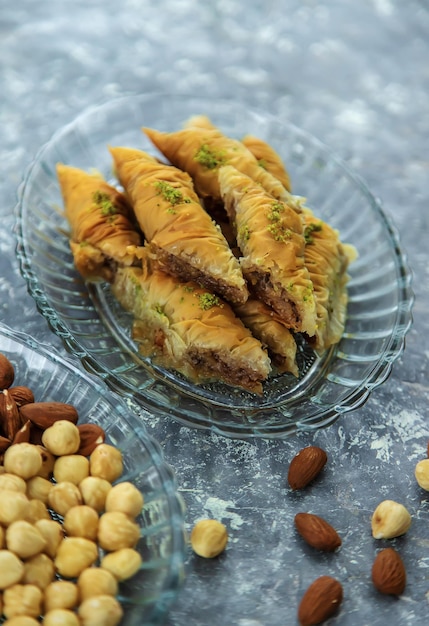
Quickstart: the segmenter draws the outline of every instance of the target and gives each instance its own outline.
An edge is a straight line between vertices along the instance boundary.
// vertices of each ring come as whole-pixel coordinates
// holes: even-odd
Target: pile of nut
[[[343,598],[343,588],[341,583],[333,577],[324,575],[314,580],[302,597],[298,610],[298,619],[301,626],[313,626],[326,620],[338,610]],[[371,574],[373,585],[381,593],[397,596],[403,593],[406,583],[406,570],[400,554],[392,546],[380,550],[374,558]],[[392,500],[384,500],[374,510],[371,520],[372,535],[374,539],[392,539],[406,533],[411,524],[411,516],[405,506]],[[341,546],[342,540],[333,526],[323,518],[309,513],[298,513],[295,517],[295,526],[298,533],[309,545],[318,550],[332,552]],[[305,488],[319,475],[327,461],[326,451],[316,446],[308,446],[300,451],[291,461],[288,473],[288,483],[293,490]],[[425,465],[429,470],[429,462],[422,461]],[[419,480],[418,469],[415,476]]]
[[[135,547],[140,536],[140,527],[136,520],[143,507],[143,496],[131,482],[118,482],[124,469],[121,451],[105,442],[104,430],[96,424],[78,424],[78,413],[72,405],[55,402],[36,402],[30,389],[24,386],[14,386],[14,368],[5,355],[0,354],[0,615],[6,618],[5,626],[40,626],[39,618],[43,616],[43,626],[115,626],[122,618],[123,610],[117,599],[118,584],[132,576],[140,569],[141,557]]]

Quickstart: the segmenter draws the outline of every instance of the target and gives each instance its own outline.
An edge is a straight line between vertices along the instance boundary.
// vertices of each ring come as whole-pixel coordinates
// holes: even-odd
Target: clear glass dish
[[[106,441],[118,447],[123,452],[124,472],[120,480],[131,480],[143,494],[145,502],[142,513],[137,519],[141,529],[141,537],[136,547],[143,559],[142,567],[134,577],[120,584],[118,597],[124,609],[123,626],[155,626],[164,622],[167,611],[176,597],[183,582],[187,544],[184,526],[184,504],[178,492],[173,470],[166,463],[159,445],[148,434],[144,426],[119,398],[97,379],[56,354],[49,347],[37,342],[28,336],[0,324],[0,352],[8,357],[15,369],[15,385],[26,385],[33,391],[36,401],[59,401],[72,404],[77,408],[80,422],[99,424],[106,431]]]
[[[99,375],[114,389],[125,396],[131,396],[155,414],[168,414],[190,426],[212,429],[224,435],[236,437],[283,437],[300,429],[312,429],[328,425],[339,416],[361,405],[373,389],[384,381],[404,346],[404,337],[411,323],[412,294],[410,273],[394,227],[366,186],[356,177],[316,139],[290,124],[257,110],[250,110],[235,101],[214,101],[196,97],[150,94],[121,97],[89,110],[58,132],[40,151],[26,173],[20,189],[17,210],[17,253],[21,270],[39,310],[72,353],[80,358],[87,369]],[[270,142],[283,158],[291,176],[294,192],[307,198],[307,204],[318,215],[340,231],[342,240],[356,246],[359,257],[350,267],[348,320],[341,343],[320,358],[305,347],[299,351],[299,379],[287,374],[272,377],[266,384],[261,397],[218,384],[196,386],[173,372],[158,368],[139,356],[136,345],[130,337],[130,319],[112,299],[108,285],[86,286],[74,268],[67,237],[67,225],[61,213],[61,198],[54,168],[58,161],[86,169],[96,168],[111,180],[111,158],[106,145],[123,145],[155,152],[141,130],[143,125],[163,130],[176,130],[190,115],[206,114],[227,134],[238,137],[251,133]]]

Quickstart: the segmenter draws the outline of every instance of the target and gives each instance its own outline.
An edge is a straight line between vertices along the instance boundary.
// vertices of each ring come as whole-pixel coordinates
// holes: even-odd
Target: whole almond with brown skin
[[[13,384],[14,379],[15,375],[14,368],[10,360],[2,353],[0,353],[0,390],[7,389]]]
[[[375,587],[380,593],[391,595],[399,595],[403,593],[406,585],[406,572],[404,564],[400,555],[394,548],[385,548],[379,552],[375,558],[372,568],[372,580]]]
[[[75,407],[69,404],[54,401],[52,402],[38,402],[26,404],[21,407],[20,410],[21,417],[24,422],[29,420],[35,425],[42,429],[46,429],[53,425],[57,420],[66,420],[76,424],[78,420],[78,413]]]
[[[308,588],[301,600],[298,611],[298,618],[300,626],[314,626],[324,621],[334,614],[338,610],[343,598],[343,589],[341,583],[334,578],[329,576],[321,576],[314,581]]]
[[[315,446],[309,446],[300,450],[291,461],[288,472],[288,482],[290,487],[294,490],[301,489],[305,487],[316,478],[327,462],[327,454],[322,448]]]
[[[314,514],[306,513],[297,513],[294,520],[296,528],[301,537],[311,546],[318,550],[329,552],[336,550],[342,543],[341,539],[334,527],[329,524],[326,520]]]
[[[13,440],[13,444],[22,443],[26,443],[30,442],[31,434],[31,422],[28,420],[17,432],[15,435]]]
[[[3,435],[12,441],[14,439],[16,432],[21,428],[21,420],[18,408],[15,401],[6,388],[0,394],[0,425]]]
[[[9,393],[14,399],[18,407],[20,407],[25,404],[34,403],[34,395],[31,389],[25,386],[14,386],[9,388]]]
[[[99,444],[104,443],[105,439],[105,431],[99,426],[95,424],[91,424],[81,424],[77,426],[79,431],[80,437],[80,446],[77,453],[84,456],[89,456]]]

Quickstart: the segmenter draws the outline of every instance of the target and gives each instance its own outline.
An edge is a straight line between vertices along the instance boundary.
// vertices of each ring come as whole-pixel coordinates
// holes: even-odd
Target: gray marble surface
[[[233,95],[250,105],[257,104],[311,132],[328,145],[369,185],[397,226],[413,272],[416,297],[413,327],[407,336],[406,349],[387,380],[362,407],[317,433],[301,433],[284,441],[236,441],[141,414],[152,434],[163,444],[166,458],[176,470],[179,487],[187,506],[187,529],[200,517],[213,516],[227,524],[230,534],[228,549],[218,560],[204,561],[189,553],[186,582],[168,617],[167,626],[262,626],[295,625],[298,602],[308,584],[318,575],[328,573],[344,583],[344,600],[340,612],[328,623],[347,626],[427,624],[429,616],[429,495],[415,484],[415,462],[425,457],[429,433],[428,417],[429,297],[428,293],[429,67],[429,10],[426,1],[365,0],[355,3],[338,0],[213,0],[209,2],[178,0],[71,1],[57,0],[0,0],[0,320],[64,351],[61,341],[51,332],[28,295],[15,258],[13,233],[16,192],[25,170],[42,144],[86,107],[123,93],[152,91],[199,92],[215,97]],[[414,518],[408,534],[388,543],[401,551],[408,573],[408,585],[400,599],[379,595],[369,582],[372,559],[382,545],[371,538],[370,519],[375,506],[386,498],[404,503]],[[334,520],[344,544],[337,554],[323,555],[304,547],[293,529],[293,516],[304,509]],[[304,493],[291,493],[285,482],[290,459],[302,446],[314,443],[325,448],[330,459],[322,478]]]

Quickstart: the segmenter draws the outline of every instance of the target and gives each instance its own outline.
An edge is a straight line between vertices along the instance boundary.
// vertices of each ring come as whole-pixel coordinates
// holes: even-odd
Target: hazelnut
[[[54,455],[43,446],[41,445],[34,446],[39,450],[40,456],[41,454],[42,463],[41,467],[37,474],[37,475],[47,479],[51,478],[53,473],[53,469],[56,459],[55,455]]]
[[[3,489],[1,493],[0,522],[3,526],[7,526],[13,522],[20,519],[24,519],[28,508],[29,501],[26,495],[20,492]]]
[[[5,472],[0,475],[0,490],[7,489],[7,490],[18,491],[25,494],[27,488],[25,480],[19,476],[15,474]]]
[[[227,528],[219,521],[212,519],[205,519],[196,523],[192,530],[190,539],[192,548],[197,555],[207,558],[212,558],[217,556],[223,552],[227,544],[228,538]]]
[[[94,509],[99,513],[104,512],[107,494],[112,487],[111,483],[106,480],[105,479],[93,476],[86,477],[79,484],[79,489],[82,495],[83,502]]]
[[[89,597],[103,595],[109,595],[116,596],[118,589],[117,579],[106,569],[95,567],[93,567],[83,570],[78,579],[77,584],[79,591],[79,595],[81,602]]]
[[[50,514],[45,504],[41,500],[33,499],[28,502],[27,510],[25,516],[25,520],[33,524],[37,521],[43,519],[51,519]]]
[[[372,530],[372,534],[375,539],[388,539],[397,537],[407,532],[411,524],[411,516],[405,507],[401,504],[391,500],[385,500],[377,506],[373,514],[371,522]]]
[[[54,484],[49,493],[48,498],[49,507],[59,514],[63,516],[67,513],[68,510],[74,506],[82,504],[82,497],[79,489],[75,484],[68,482]]]
[[[73,609],[78,605],[79,599],[79,591],[77,585],[71,581],[57,580],[50,583],[44,590],[44,603],[46,611],[51,611],[55,609]]]
[[[42,460],[38,448],[32,444],[25,442],[11,445],[4,454],[4,461],[3,463],[6,471],[17,475],[26,480],[37,474],[41,468]]]
[[[55,569],[54,564],[51,558],[45,554],[41,553],[25,561],[24,566],[24,574],[21,582],[23,583],[36,585],[38,587],[43,590],[51,583],[55,576]]]
[[[84,538],[78,537],[68,537],[63,540],[59,546],[55,560],[55,565],[59,574],[67,578],[73,578],[78,577],[83,570],[94,564],[98,557],[98,548],[96,543]]]
[[[28,616],[22,615],[18,615],[20,616],[15,616],[3,622],[3,626],[40,626],[40,622],[35,618]]]
[[[37,528],[37,527],[24,520],[18,520],[9,525],[6,531],[6,542],[7,548],[13,552],[22,559],[30,558],[43,551],[46,546],[46,541],[43,536]]]
[[[78,616],[80,617],[82,626],[116,626],[120,621],[123,615],[123,611],[121,606],[115,598],[109,595],[101,595],[88,598],[82,602],[78,609]]]
[[[87,505],[78,505],[69,509],[65,515],[63,524],[65,532],[70,536],[74,536],[83,537],[95,541],[97,540],[98,525],[99,519],[98,513],[92,508]]]
[[[107,512],[112,511],[119,511],[133,518],[137,517],[141,512],[144,501],[143,496],[141,493],[132,483],[124,481],[113,486],[107,495],[106,500],[105,509]]]
[[[104,513],[99,519],[98,534],[99,545],[104,549],[108,551],[112,551],[135,546],[140,536],[140,526],[128,518],[124,513],[113,511]]]
[[[123,581],[133,576],[140,568],[142,561],[141,555],[135,550],[131,548],[123,548],[123,549],[108,553],[101,559],[101,567],[107,570],[119,581]]]
[[[35,526],[44,538],[46,543],[44,551],[49,557],[54,558],[56,554],[59,545],[64,537],[62,525],[58,522],[51,519],[41,519],[35,522]]]
[[[420,487],[429,492],[429,457],[428,459],[424,459],[418,462],[415,467],[415,477],[417,482]]]
[[[115,447],[108,444],[102,443],[97,446],[90,456],[90,474],[104,479],[112,483],[122,475],[123,469],[122,452]]]
[[[65,455],[58,458],[55,462],[53,470],[53,476],[57,482],[71,482],[77,485],[85,478],[89,475],[89,461],[86,457],[76,454],[71,455]]]
[[[73,611],[61,608],[57,608],[59,609],[54,609],[45,613],[43,619],[43,626],[80,626],[80,622],[78,617]]]
[[[3,614],[8,618],[20,615],[30,616],[36,618],[40,616],[43,596],[42,592],[37,586],[28,584],[23,585],[19,584],[16,584],[9,587],[4,591],[3,598]]]
[[[51,489],[53,485],[49,480],[40,476],[34,476],[27,481],[27,486],[26,493],[29,499],[36,499],[42,501],[45,505],[48,504],[48,496]]]
[[[79,448],[80,442],[79,430],[75,424],[67,420],[58,420],[51,426],[45,430],[42,436],[42,443],[51,453],[57,456],[68,455],[76,453]]]
[[[15,554],[8,550],[0,550],[0,590],[3,590],[19,582],[23,576],[24,570],[24,564]]]

